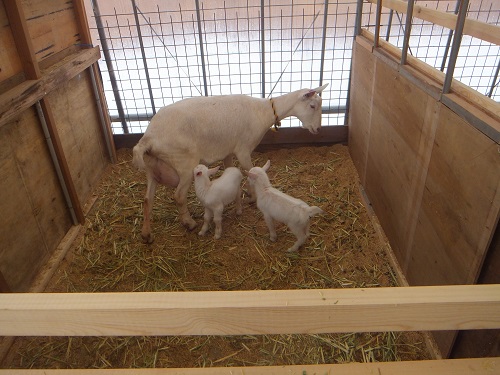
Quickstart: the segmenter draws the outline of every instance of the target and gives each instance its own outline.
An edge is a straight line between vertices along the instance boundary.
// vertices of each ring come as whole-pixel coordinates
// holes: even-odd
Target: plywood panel
[[[76,20],[72,2],[64,0],[54,0],[50,1],[42,0],[25,0],[23,3],[28,26],[37,60],[40,61],[75,44],[79,43],[79,37],[78,24]]]
[[[372,101],[372,94],[374,83],[375,58],[371,52],[371,46],[363,39],[358,38],[354,44],[353,59],[352,63],[355,73],[351,78],[351,92],[349,116],[349,147],[350,153],[361,180],[361,184],[365,186],[366,161],[368,150]]]
[[[499,208],[500,157],[497,144],[471,126],[443,105],[440,111],[439,122],[429,168],[414,238],[407,278],[412,285],[458,284],[474,282],[488,244],[483,238],[494,232]]]
[[[415,193],[418,189],[418,184],[421,168],[425,168],[422,158],[422,137],[426,116],[429,110],[428,96],[421,90],[417,88],[390,66],[378,58],[375,77],[376,85],[373,95],[373,102],[365,188],[380,221],[391,243],[400,264],[404,266],[412,210],[415,204]]]
[[[80,201],[84,203],[90,196],[92,190],[108,162],[99,122],[95,99],[93,95],[90,79],[88,72],[83,72],[48,95],[56,125],[66,158]]]
[[[16,120],[1,128],[0,139],[0,192],[0,213],[0,269],[10,287],[15,291],[25,291],[52,249],[56,247],[70,226],[69,218],[43,137],[35,111],[31,109],[26,111]]]
[[[22,72],[22,66],[14,41],[13,36],[6,13],[3,1],[0,1],[0,45],[2,50],[0,54],[0,83]]]

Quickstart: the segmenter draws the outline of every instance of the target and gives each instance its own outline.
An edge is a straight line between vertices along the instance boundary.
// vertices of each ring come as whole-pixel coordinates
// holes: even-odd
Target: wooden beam
[[[318,135],[313,135],[306,130],[298,127],[290,128],[280,128],[279,132],[268,131],[256,149],[258,151],[269,149],[287,147],[316,146],[336,144],[337,143],[347,143],[348,139],[348,126],[326,126],[322,127]],[[133,148],[144,134],[118,134],[113,136],[115,144],[117,148]]]
[[[477,358],[469,359],[432,360],[414,361],[384,362],[368,363],[354,363],[310,365],[263,366],[190,368],[118,369],[21,369],[0,370],[0,375],[6,374],[17,375],[25,374],[32,375],[60,375],[64,374],[75,375],[102,375],[106,374],[121,375],[230,375],[238,374],[253,375],[294,375],[317,374],[354,375],[368,375],[373,374],[396,375],[404,374],[409,375],[488,375],[497,374],[500,370],[500,358]]]
[[[14,117],[34,104],[60,85],[76,76],[90,66],[101,57],[98,47],[88,49],[83,49],[65,59],[60,63],[48,69],[40,79],[25,81],[14,88],[0,95],[0,127],[4,125]]]
[[[471,19],[466,19],[463,33],[482,40],[489,42],[493,44],[500,45],[500,27],[494,25]],[[442,26],[449,29],[454,30],[457,22],[457,16],[452,13],[448,13],[441,11],[418,5],[414,5],[413,16],[420,19]],[[407,10],[407,2],[399,0],[383,0],[382,6],[391,9],[400,13],[406,14]],[[376,4],[378,0],[366,0],[371,3]]]
[[[234,335],[257,334],[303,334],[345,332],[417,331],[438,330],[491,329],[500,328],[500,284],[485,285],[368,288],[364,289],[332,289],[253,291],[168,292],[148,293],[82,293],[0,294],[0,336],[120,336],[153,335]]]
[[[35,55],[34,50],[22,6],[21,0],[11,0],[9,1],[4,1],[4,4],[9,21],[10,27],[12,31],[20,59],[22,63],[25,74],[28,79],[37,79],[41,77],[41,73]]]

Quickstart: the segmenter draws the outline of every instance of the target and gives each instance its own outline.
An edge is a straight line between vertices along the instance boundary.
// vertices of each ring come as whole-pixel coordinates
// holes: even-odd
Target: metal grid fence
[[[454,70],[453,78],[454,78],[496,101],[500,100],[499,80],[500,58],[500,46],[495,45],[463,34]],[[442,71],[447,71],[453,35],[451,30],[414,17],[412,21],[408,50],[409,54]],[[400,48],[403,48],[406,16],[382,7],[380,37]],[[500,25],[500,1],[492,0],[470,0],[468,5],[467,18],[481,21],[489,24]],[[428,0],[426,1],[415,1],[415,4],[444,12],[458,14],[460,0]],[[376,5],[370,4],[364,13],[364,21],[370,31],[374,32]]]
[[[153,2],[149,0],[93,0],[94,20],[93,34],[102,48],[105,59],[100,63],[106,95],[115,133],[143,133],[152,117],[159,108],[184,98],[203,95],[243,94],[261,97],[277,96],[301,88],[313,88],[328,82],[329,86],[323,93],[323,126],[345,124],[348,97],[352,44],[355,28],[356,0],[321,1],[291,0],[211,0],[203,2],[196,0]],[[499,47],[464,36],[454,77],[498,101],[499,94],[498,87]],[[408,52],[439,69],[445,69],[451,39],[449,30],[414,19]],[[382,13],[381,25],[388,41],[398,46],[403,44],[405,16],[392,12]],[[499,23],[500,11],[499,2],[494,0],[470,1],[468,17],[495,24]],[[417,1],[420,5],[455,13],[457,1]],[[370,29],[375,21],[375,6],[364,4],[362,27]],[[283,126],[300,126],[299,120],[290,118],[283,121]]]

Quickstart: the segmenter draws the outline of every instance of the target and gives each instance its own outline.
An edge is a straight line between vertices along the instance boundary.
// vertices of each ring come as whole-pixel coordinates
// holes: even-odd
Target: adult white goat
[[[199,233],[200,236],[204,236],[209,227],[212,217],[216,227],[214,239],[220,239],[222,231],[222,215],[225,206],[235,201],[236,212],[239,216],[242,212],[242,207],[241,198],[242,192],[241,188],[242,174],[238,168],[234,167],[230,167],[226,168],[220,177],[211,181],[209,177],[215,175],[220,167],[208,168],[205,165],[201,164],[194,168],[193,172],[196,195],[205,208],[204,217],[204,223]]]
[[[140,169],[145,170],[147,178],[147,188],[143,205],[144,220],[142,230],[142,239],[150,244],[153,240],[150,223],[155,190],[158,183],[176,188],[174,196],[182,224],[193,230],[197,223],[191,218],[187,206],[187,195],[192,182],[192,171],[200,162],[208,165],[223,159],[225,167],[232,166],[232,155],[236,156],[242,168],[248,170],[252,168],[251,153],[260,142],[268,129],[286,117],[295,116],[302,122],[302,126],[312,133],[317,134],[321,125],[321,97],[317,94],[322,92],[328,83],[316,89],[303,89],[271,99],[256,98],[243,95],[233,95],[189,98],[161,108],[152,119],[144,135],[133,150],[133,162]]]
[[[254,167],[245,173],[248,177],[248,181],[255,189],[255,193],[257,201],[257,206],[263,214],[265,221],[270,233],[270,240],[274,242],[277,238],[277,236],[274,224],[274,220],[286,224],[293,234],[297,237],[297,241],[286,251],[290,252],[297,251],[309,236],[310,218],[318,214],[325,213],[322,209],[316,206],[311,206],[299,199],[290,196],[273,187],[266,173],[270,166],[269,159],[263,167]]]

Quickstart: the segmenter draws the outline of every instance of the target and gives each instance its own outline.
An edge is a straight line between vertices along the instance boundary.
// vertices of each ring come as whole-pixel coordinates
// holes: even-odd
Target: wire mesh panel
[[[143,133],[150,118],[159,108],[184,98],[203,95],[243,94],[260,97],[278,96],[302,88],[314,88],[328,82],[329,86],[323,93],[323,126],[344,124],[349,78],[356,0],[338,1],[333,4],[322,1],[257,1],[253,0],[227,1],[216,0],[208,1],[153,2],[149,0],[131,0],[128,4],[124,1],[118,2],[100,1],[94,3],[96,26],[93,31],[102,46],[105,60],[100,63],[115,133]],[[298,119],[285,119],[282,126],[300,126]]]
[[[233,1],[213,0],[185,0],[154,2],[150,0],[93,0],[95,26],[92,31],[101,45],[105,59],[100,62],[107,100],[113,122],[113,133],[143,133],[151,118],[159,108],[187,97],[208,95],[243,94],[259,97],[277,96],[302,88],[313,88],[329,82],[329,86],[323,93],[323,125],[345,125],[349,86],[352,44],[355,26],[356,0],[321,1],[291,0],[237,0]],[[500,64],[500,47],[463,35],[453,77],[498,101],[498,72]],[[413,17],[409,42],[408,53],[443,71],[447,68],[453,32],[449,29]],[[380,37],[401,48],[404,42],[406,15],[382,7]],[[470,0],[467,17],[489,23],[499,24],[500,2],[493,0]],[[457,14],[459,1],[454,0],[414,1],[420,6]],[[376,4],[364,3],[362,27],[375,32]],[[289,118],[283,121],[283,126],[300,126],[300,120]]]
[[[496,101],[500,100],[499,82],[500,52],[500,46],[495,45],[463,34],[454,70],[454,78]],[[409,54],[442,71],[447,69],[453,35],[453,31],[444,27],[414,17],[412,21],[408,50]],[[406,15],[382,7],[380,36],[399,48],[403,47],[406,19]],[[493,0],[470,0],[466,18],[496,25],[500,25],[500,2]],[[454,0],[448,0],[420,1],[416,0],[415,4],[432,9],[457,14],[459,9],[460,1]],[[364,14],[364,24],[371,32],[375,33],[375,25],[376,5],[369,3]]]

